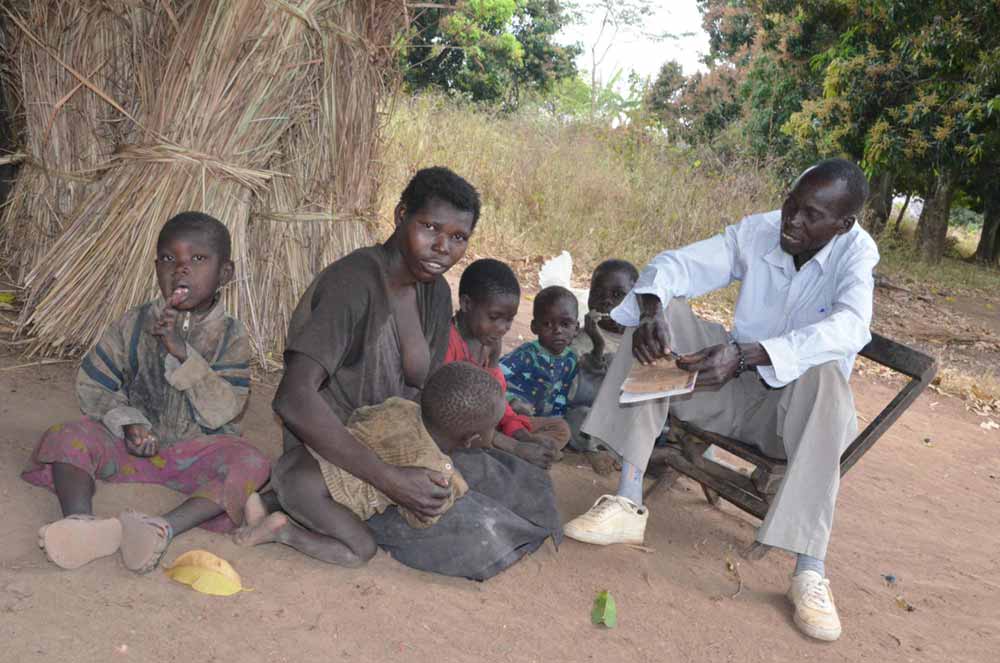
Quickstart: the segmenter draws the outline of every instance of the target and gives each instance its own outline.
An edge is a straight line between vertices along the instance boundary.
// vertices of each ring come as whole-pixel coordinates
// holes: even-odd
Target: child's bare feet
[[[609,453],[605,451],[591,451],[585,453],[594,471],[601,476],[609,476],[616,468],[616,459]]]
[[[122,538],[122,526],[117,518],[101,519],[86,515],[72,515],[38,529],[38,542],[48,559],[59,567],[66,569],[76,569],[96,559],[113,554],[119,549]]]
[[[244,506],[244,526],[255,526],[264,520],[268,516],[268,511],[259,493],[253,492],[248,498]]]
[[[248,498],[244,506],[244,524],[233,533],[233,540],[237,545],[251,546],[278,541],[279,532],[288,524],[288,517],[280,511],[268,514],[268,510],[263,500],[258,493],[254,492]]]
[[[278,541],[283,529],[289,524],[287,515],[282,512],[274,512],[253,523],[247,518],[247,524],[234,531],[233,540],[236,544],[244,546],[253,546]]]

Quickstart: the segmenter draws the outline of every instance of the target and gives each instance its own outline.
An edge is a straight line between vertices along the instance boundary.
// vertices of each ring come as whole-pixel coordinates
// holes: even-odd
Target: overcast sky
[[[622,82],[626,81],[629,69],[635,71],[644,77],[654,77],[663,63],[673,59],[681,64],[685,74],[689,75],[700,69],[706,69],[698,60],[708,49],[708,37],[701,27],[701,17],[694,0],[680,0],[666,1],[660,0],[656,14],[648,20],[645,31],[649,33],[695,33],[691,36],[657,42],[634,33],[619,33],[603,63],[598,68],[599,78],[605,81],[610,79],[618,69],[623,69]],[[585,51],[576,62],[580,71],[589,75],[591,66],[590,48],[599,33],[602,15],[588,16],[586,25],[576,25],[566,28],[559,36],[562,43],[582,42]],[[608,33],[601,42],[607,45]]]

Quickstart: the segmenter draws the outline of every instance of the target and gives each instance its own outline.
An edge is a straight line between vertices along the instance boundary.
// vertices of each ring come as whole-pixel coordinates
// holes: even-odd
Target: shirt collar
[[[780,230],[779,232],[778,239],[770,251],[764,255],[764,260],[773,265],[787,271],[795,271],[794,261],[793,257],[782,249],[780,243]],[[814,261],[818,264],[821,272],[825,272],[827,263],[833,250],[833,246],[843,235],[836,235],[816,254],[807,263]]]
[[[826,272],[826,265],[830,258],[834,245],[842,235],[836,235],[811,259],[817,262],[822,272]]]
[[[221,294],[217,292],[213,306],[201,317],[196,319],[192,314],[191,324],[204,324],[211,321],[220,320],[225,316],[225,307],[223,303]],[[152,312],[154,317],[158,317],[166,307],[166,300],[161,297],[154,301]]]
[[[569,345],[559,354],[555,354],[543,347],[537,339],[531,341],[531,342],[537,352],[545,356],[552,358],[562,358],[567,356],[571,352],[573,352],[571,345]]]

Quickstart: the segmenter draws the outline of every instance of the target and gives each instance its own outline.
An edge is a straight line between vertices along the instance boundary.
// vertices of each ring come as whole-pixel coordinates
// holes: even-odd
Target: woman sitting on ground
[[[274,492],[261,496],[267,511],[281,510],[291,518],[265,518],[236,538],[247,545],[277,540],[321,560],[345,566],[363,565],[376,553],[376,543],[388,549],[398,561],[423,570],[478,579],[491,577],[538,547],[549,535],[562,536],[548,473],[514,456],[493,449],[454,454],[454,466],[468,482],[470,491],[445,512],[453,495],[447,476],[430,468],[391,465],[354,437],[344,426],[356,409],[380,404],[394,396],[416,401],[427,378],[442,363],[448,343],[452,307],[450,289],[442,275],[463,257],[479,216],[479,195],[468,182],[444,167],[420,170],[404,190],[395,212],[396,231],[384,244],[357,250],[326,268],[304,294],[291,319],[285,354],[285,372],[272,405],[284,424],[285,452],[272,469]],[[364,522],[331,496],[316,456],[360,478],[396,505]],[[412,528],[399,511],[427,521],[441,516],[431,528]],[[482,523],[487,514],[496,522],[484,542]]]

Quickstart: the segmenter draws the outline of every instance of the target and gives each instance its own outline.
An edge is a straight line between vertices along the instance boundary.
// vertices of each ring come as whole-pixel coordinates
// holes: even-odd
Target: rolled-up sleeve
[[[642,271],[632,290],[611,314],[613,319],[624,326],[633,327],[638,325],[640,316],[638,295],[651,294],[657,296],[664,308],[676,297],[693,298],[726,286],[741,276],[740,224],[728,226],[723,233],[676,250],[668,250],[657,255]]]
[[[758,367],[759,374],[771,387],[782,387],[792,382],[811,368],[830,361],[840,361],[856,355],[871,339],[870,328],[873,306],[874,280],[873,271],[879,259],[876,251],[866,251],[855,257],[846,267],[838,283],[829,316],[818,322],[760,341],[772,361],[772,365]]]
[[[216,430],[241,417],[249,398],[251,382],[249,338],[242,324],[235,319],[229,322],[233,327],[232,338],[215,363],[211,364],[189,344],[187,348],[187,359],[182,364],[170,354],[165,359],[165,379],[175,389],[184,393],[192,408],[199,425],[210,430]]]

